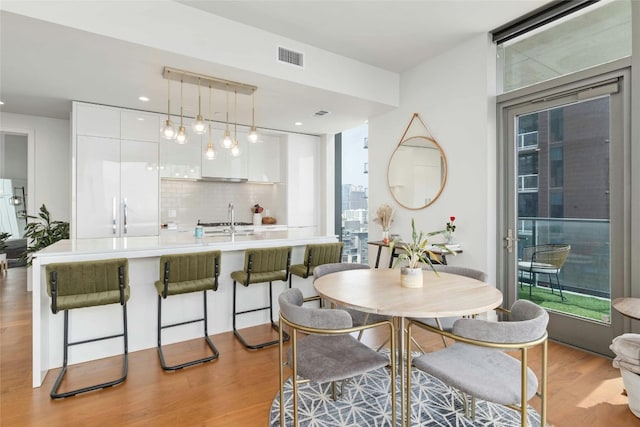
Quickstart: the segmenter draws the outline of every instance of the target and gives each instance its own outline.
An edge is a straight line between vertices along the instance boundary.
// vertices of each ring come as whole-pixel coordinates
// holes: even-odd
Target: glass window
[[[532,153],[520,154],[518,157],[518,176],[533,174],[538,174],[538,152],[530,152]]]
[[[550,187],[562,187],[564,184],[564,171],[563,150],[563,146],[555,146],[550,149],[550,163],[549,161],[550,184],[549,182]]]
[[[502,44],[498,48],[498,70],[502,77],[497,80],[502,82],[501,93],[507,92],[605,63],[631,55],[631,0],[620,0],[608,2],[599,2],[588,8]]]
[[[557,108],[549,111],[549,138],[551,142],[561,142],[564,137],[564,120],[563,108]]]

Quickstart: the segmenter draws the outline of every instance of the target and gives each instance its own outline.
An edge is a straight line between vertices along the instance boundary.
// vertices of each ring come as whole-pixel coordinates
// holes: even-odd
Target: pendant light
[[[207,128],[206,124],[201,113],[201,81],[198,77],[198,114],[195,120],[192,125],[193,132],[199,135],[206,133]]]
[[[180,105],[180,125],[178,129],[178,132],[176,136],[176,142],[181,145],[187,143],[187,137],[186,130],[183,124],[183,81],[181,78]]]
[[[167,79],[168,87],[168,100],[167,115],[167,119],[164,125],[161,129],[161,136],[165,139],[171,140],[175,139],[176,135],[176,131],[170,117],[170,79]]]
[[[217,155],[212,142],[211,112],[212,96],[212,90],[209,84],[209,100],[208,117],[209,121],[208,128],[208,141],[207,148],[205,151],[205,155],[208,160],[212,160],[216,159]]]
[[[222,142],[222,146],[227,149],[231,148],[233,144],[229,130],[229,93],[228,86],[225,92],[226,92],[226,127],[224,135]]]
[[[252,122],[250,131],[248,136],[248,140],[252,143],[257,143],[258,139],[258,135],[257,130],[255,126],[255,90],[253,90],[251,95],[252,103]]]
[[[231,153],[233,157],[237,157],[240,155],[240,151],[237,136],[237,90],[235,90],[234,93],[235,98],[234,109],[234,137],[231,149]]]

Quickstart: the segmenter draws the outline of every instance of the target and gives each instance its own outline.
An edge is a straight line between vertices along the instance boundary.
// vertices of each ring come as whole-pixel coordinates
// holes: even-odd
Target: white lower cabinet
[[[158,235],[159,205],[158,200],[159,186],[157,165],[158,161],[158,144],[153,142],[126,140],[78,135],[76,142],[77,146],[76,187],[76,238],[116,237]]]

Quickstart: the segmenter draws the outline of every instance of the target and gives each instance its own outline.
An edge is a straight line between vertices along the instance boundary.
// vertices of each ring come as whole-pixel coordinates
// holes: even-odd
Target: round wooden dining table
[[[400,269],[360,269],[336,272],[322,276],[314,281],[314,287],[321,297],[337,305],[359,310],[364,312],[392,316],[397,326],[398,357],[400,385],[402,426],[404,421],[406,398],[404,391],[404,364],[408,356],[404,355],[404,318],[437,318],[474,315],[489,311],[501,305],[503,298],[502,293],[494,287],[484,282],[464,276],[429,270],[423,270],[423,288],[405,288],[400,285]]]

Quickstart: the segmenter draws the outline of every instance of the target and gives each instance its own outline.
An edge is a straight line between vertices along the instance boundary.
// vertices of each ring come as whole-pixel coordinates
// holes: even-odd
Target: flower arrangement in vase
[[[446,223],[446,229],[445,227],[446,235],[446,239],[449,244],[453,243],[453,233],[455,232],[456,228],[455,221],[456,217],[454,216],[450,216],[450,221]]]
[[[393,221],[394,209],[387,204],[383,204],[377,209],[376,214],[376,218],[374,218],[374,222],[378,223],[381,227],[383,232],[382,239],[384,243],[389,243],[389,232],[391,224]]]
[[[391,241],[389,246],[391,254],[396,246],[400,252],[394,264],[394,268],[399,262],[406,262],[408,265],[401,267],[401,285],[405,287],[414,288],[418,288],[422,287],[423,281],[423,277],[421,265],[427,265],[438,275],[431,261],[435,256],[428,248],[428,237],[444,233],[445,230],[427,233],[417,231],[415,227],[415,221],[412,217],[411,223],[412,233],[412,238],[411,242],[401,242]],[[441,247],[446,251],[453,253],[442,245],[434,245]]]

